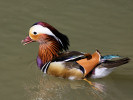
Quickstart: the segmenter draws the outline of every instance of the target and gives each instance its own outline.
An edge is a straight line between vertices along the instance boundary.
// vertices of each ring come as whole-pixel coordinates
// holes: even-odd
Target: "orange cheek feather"
[[[29,33],[30,38],[35,41],[40,41],[38,40],[44,39],[44,41],[47,36],[46,34],[42,34],[40,33],[36,35],[35,35],[31,33]]]
[[[30,38],[33,40],[37,41],[39,36],[37,35],[36,35],[29,33]]]

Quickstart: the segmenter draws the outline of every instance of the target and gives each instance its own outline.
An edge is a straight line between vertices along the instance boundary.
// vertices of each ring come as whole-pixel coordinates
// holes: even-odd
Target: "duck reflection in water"
[[[25,89],[28,93],[27,97],[31,99],[32,100],[66,100],[64,99],[69,100],[67,99],[71,100],[74,99],[79,100],[83,99],[84,100],[91,98],[96,99],[103,100],[103,97],[104,99],[106,93],[105,92],[105,85],[102,84],[97,82],[93,82],[86,80],[88,81],[78,80],[72,80],[74,81],[69,80],[65,80],[61,78],[56,78],[51,76],[45,75],[44,77],[36,78],[35,82],[29,82],[24,85]]]

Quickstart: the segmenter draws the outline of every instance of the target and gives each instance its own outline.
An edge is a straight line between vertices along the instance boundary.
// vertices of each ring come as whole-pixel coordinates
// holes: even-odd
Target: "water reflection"
[[[96,82],[92,82],[92,84],[90,84],[87,82],[82,80],[74,81],[69,80],[60,78],[58,78],[51,76],[46,75],[46,76],[36,78],[34,81],[26,83],[25,85],[25,89],[28,93],[28,98],[30,98],[30,100],[66,100],[70,99],[79,100],[83,99],[84,100],[90,99],[90,98],[94,100],[103,100],[105,97],[106,96],[105,91],[106,90],[104,85],[100,83]]]

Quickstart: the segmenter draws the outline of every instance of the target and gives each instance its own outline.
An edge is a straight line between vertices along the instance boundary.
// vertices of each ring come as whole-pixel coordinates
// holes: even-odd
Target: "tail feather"
[[[110,60],[114,58],[120,58],[120,56],[116,55],[105,55],[107,56],[102,56],[101,59],[104,60]]]
[[[116,67],[127,63],[131,60],[127,57],[123,58],[116,60],[111,61],[113,60],[105,60],[104,63],[103,61],[101,65],[107,68],[111,68]]]

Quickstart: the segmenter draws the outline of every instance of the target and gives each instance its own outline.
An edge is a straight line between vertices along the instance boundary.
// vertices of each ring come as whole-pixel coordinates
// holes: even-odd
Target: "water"
[[[93,53],[97,49],[99,49],[103,55],[108,54],[118,54],[123,56],[127,56],[133,59],[133,38],[133,5],[133,0],[69,0],[64,1],[62,0],[24,0],[0,0],[0,42],[0,51],[1,55],[0,66],[0,99],[3,100],[67,100],[106,100],[126,100],[124,99],[132,100],[133,96],[132,94],[133,86],[132,88],[133,78],[133,64],[132,59],[129,64],[121,66],[117,69],[109,76],[102,79],[90,80],[100,87],[102,91],[97,90],[90,85],[84,81],[69,81],[69,80],[52,77],[47,75],[43,76],[40,70],[37,68],[35,60],[37,55],[38,49],[38,43],[34,43],[24,46],[19,42],[23,39],[28,35],[28,31],[31,25],[36,22],[40,21],[44,21],[49,23],[57,28],[61,32],[67,35],[70,39],[71,46],[69,50],[74,50]]]

